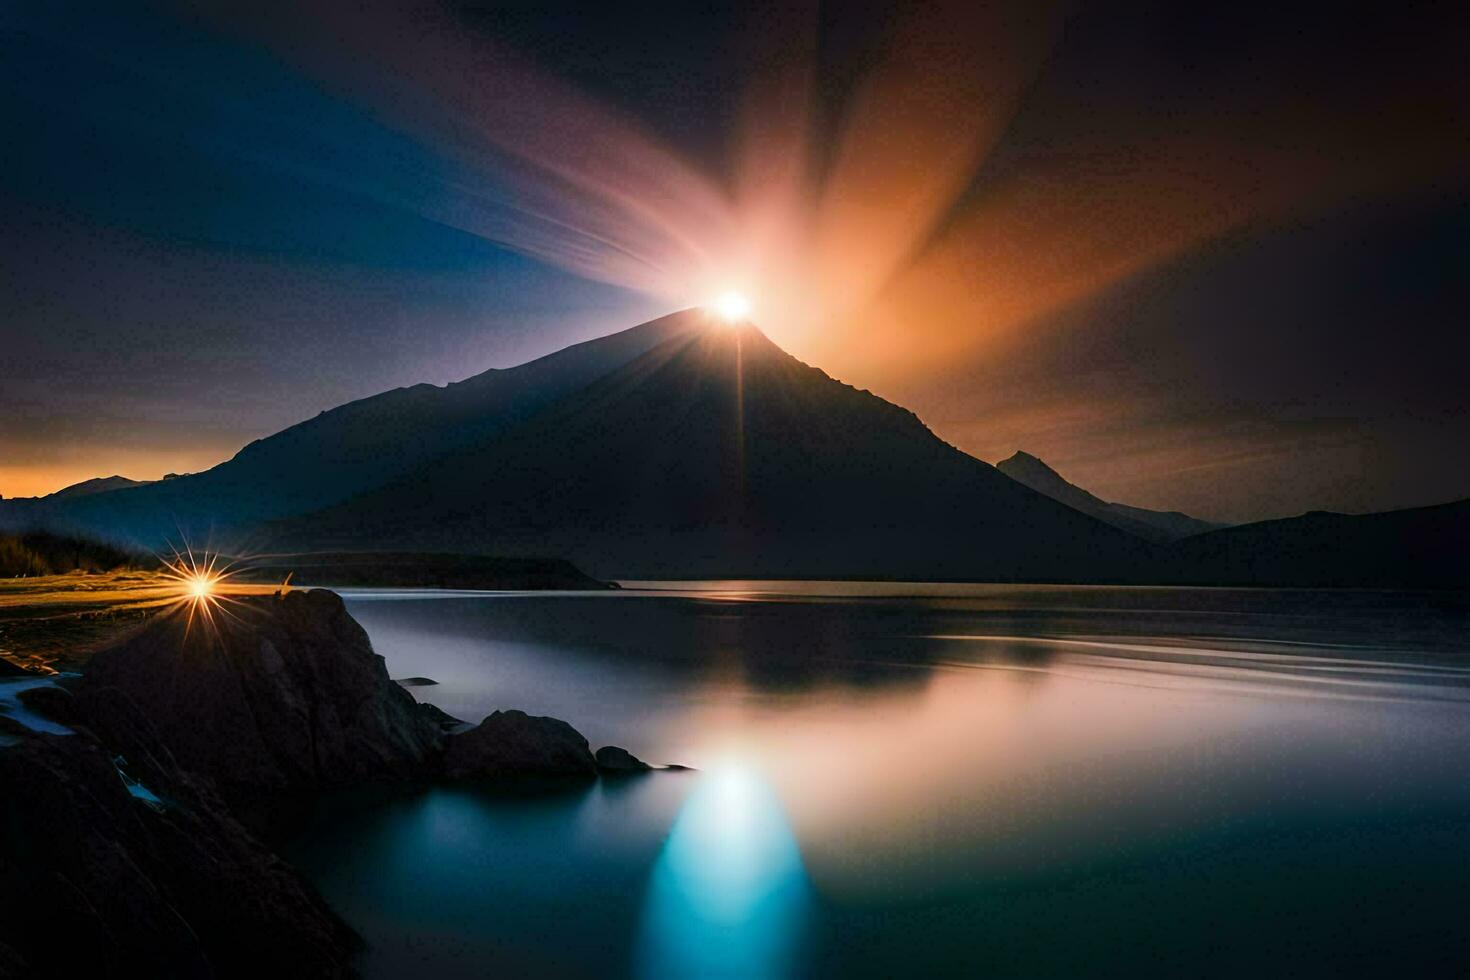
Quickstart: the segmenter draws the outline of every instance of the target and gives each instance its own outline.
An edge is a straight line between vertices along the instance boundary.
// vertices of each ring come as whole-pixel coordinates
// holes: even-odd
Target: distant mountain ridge
[[[66,499],[140,486],[153,481],[139,481],[116,475],[107,477],[94,478],[68,486],[49,495],[46,499]]]
[[[276,524],[269,533],[273,546],[342,550],[370,535],[380,546],[420,550],[471,548],[502,554],[559,555],[601,578],[734,576],[1032,580],[1126,580],[1147,566],[1150,545],[1038,494],[940,440],[909,411],[832,379],[780,350],[751,325],[707,329],[667,341],[519,426],[434,461],[399,480],[318,513]]]
[[[1318,514],[1223,529],[1184,515],[1103,502],[1025,453],[992,467],[940,440],[912,413],[790,357],[751,325],[729,326],[692,309],[444,388],[421,384],[350,403],[254,443],[210,471],[119,489],[78,485],[77,492],[0,502],[0,526],[81,534],[156,550],[182,535],[197,545],[246,551],[425,552],[540,562],[565,559],[599,579],[749,577],[1186,584],[1462,587],[1470,583],[1462,555],[1470,543],[1470,501],[1370,516]]]
[[[1069,482],[1042,460],[1026,452],[1018,451],[1010,457],[996,464],[996,469],[1039,492],[1110,524],[1150,540],[1163,543],[1228,526],[1195,518],[1177,511],[1161,512],[1103,500],[1088,491]]]
[[[0,498],[8,503],[25,505],[40,501],[54,501],[68,499],[144,485],[154,481],[139,481],[116,475],[92,478],[64,487],[49,494],[37,497]]]
[[[369,489],[457,447],[474,442],[527,417],[670,338],[699,326],[703,318],[695,311],[680,312],[645,323],[631,329],[578,344],[512,368],[490,370],[445,387],[420,384],[353,401],[248,445],[232,458],[204,472],[78,500],[40,500],[23,518],[78,533],[93,533],[155,549],[182,536],[201,541],[263,522],[323,507]]]
[[[1291,518],[1265,521],[1217,530],[1183,540],[1172,548],[1160,577],[1180,583],[1266,586],[1470,588],[1470,499],[1437,505],[1361,515],[1350,515],[1318,511]]]

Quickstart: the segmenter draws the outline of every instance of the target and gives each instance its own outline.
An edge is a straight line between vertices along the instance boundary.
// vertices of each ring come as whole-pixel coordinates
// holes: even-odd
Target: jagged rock
[[[19,954],[5,945],[0,944],[0,980],[20,980],[33,975]]]
[[[650,771],[652,767],[642,761],[624,749],[616,746],[604,746],[595,752],[595,761],[600,771],[608,773],[629,773]]]
[[[467,723],[450,715],[435,705],[421,701],[417,706],[419,713],[446,734],[457,730],[466,727]]]
[[[69,690],[52,684],[47,684],[20,692],[17,697],[27,708],[44,717],[61,725],[73,727],[80,723],[75,698]]]
[[[171,976],[175,977],[346,976],[358,940],[301,878],[230,816],[208,785],[181,772],[157,769],[158,751],[150,752],[144,770],[168,805],[148,806],[124,785],[110,751],[89,734],[55,735],[32,733],[0,751],[0,798],[3,802],[4,833],[0,833],[0,894],[12,897],[0,919],[0,974],[29,975],[23,964],[44,964],[44,976]]]
[[[495,711],[472,730],[448,736],[444,768],[446,777],[457,779],[533,774],[595,776],[599,769],[586,739],[566,722],[547,717],[531,716],[519,710]]]
[[[340,786],[423,779],[442,747],[442,732],[420,712],[413,697],[389,679],[382,659],[374,654],[367,636],[335,593],[313,590],[232,600],[207,623],[197,613],[191,625],[182,611],[153,619],[136,635],[94,656],[82,677],[71,683],[80,713],[105,744],[131,759],[161,751],[160,763],[210,777],[236,812],[245,815],[264,800]]]

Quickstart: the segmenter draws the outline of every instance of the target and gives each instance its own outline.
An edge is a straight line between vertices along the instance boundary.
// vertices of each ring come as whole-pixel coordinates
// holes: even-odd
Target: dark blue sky
[[[157,476],[158,465],[194,468],[218,460],[249,440],[351,398],[419,380],[441,383],[578,340],[656,309],[634,296],[557,272],[480,238],[418,216],[412,196],[432,192],[446,165],[439,156],[375,123],[368,112],[325,95],[256,45],[158,16],[84,14],[68,18],[51,7],[48,15],[11,11],[0,66],[0,105],[8,145],[3,162],[0,308],[5,314],[4,467],[46,466],[54,462]]]
[[[432,217],[475,202],[522,207],[524,186],[405,125],[402,114],[282,45],[268,22],[290,8],[199,16],[171,6],[21,4],[0,13],[0,480],[0,494],[47,492],[75,479],[118,472],[141,478],[209,466],[254,439],[351,398],[418,381],[444,383],[665,313],[669,300],[578,275]],[[1443,109],[1464,94],[1464,76],[1446,73],[1446,22],[1408,8],[1359,24],[1317,8],[1280,5],[1205,17],[1160,4],[1069,7],[1010,126],[956,211],[1002,182],[1052,172],[1069,153],[1101,158],[1098,132],[1152,135],[1215,130],[1268,179],[1282,146],[1315,139],[1343,159],[1404,134],[1404,155],[1434,163],[1377,187],[1355,186],[1321,207],[1236,223],[1048,314],[1014,341],[922,370],[889,373],[840,341],[823,367],[911,406],[951,441],[990,460],[1025,447],[1103,495],[1237,519],[1326,507],[1370,510],[1470,495],[1463,322],[1470,219],[1464,117]],[[793,5],[596,5],[464,4],[451,11],[468,43],[502,44],[671,145],[715,183],[728,179],[742,92],[763,78],[760,40],[796,31]],[[830,132],[896,26],[891,4],[832,4],[817,10],[816,128]],[[1306,118],[1326,119],[1325,137],[1300,135]],[[1128,167],[1129,154],[1107,154],[1107,168]]]

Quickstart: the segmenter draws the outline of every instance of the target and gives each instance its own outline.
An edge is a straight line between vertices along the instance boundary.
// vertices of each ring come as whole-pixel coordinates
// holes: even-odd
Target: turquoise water
[[[361,965],[366,975],[678,977],[1184,975],[1451,975],[1470,965],[1462,905],[1470,870],[1470,601],[1463,595],[769,583],[700,583],[606,594],[349,593],[349,605],[396,676],[428,675],[441,683],[413,692],[470,721],[501,707],[565,717],[597,744],[621,744],[647,760],[697,766],[699,770],[585,784],[443,789],[385,801],[334,801],[288,852],[370,944]]]

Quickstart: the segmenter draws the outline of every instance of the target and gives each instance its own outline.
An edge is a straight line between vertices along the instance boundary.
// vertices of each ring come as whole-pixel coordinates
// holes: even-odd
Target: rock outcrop
[[[444,774],[451,779],[469,779],[523,775],[597,776],[598,767],[587,740],[568,723],[554,718],[527,715],[523,710],[495,711],[472,730],[447,737]]]
[[[18,953],[0,943],[0,980],[16,980],[33,974]]]
[[[159,761],[210,778],[230,805],[245,813],[265,799],[369,783],[419,781],[431,772],[442,747],[442,731],[422,713],[410,694],[389,679],[384,663],[336,593],[316,590],[230,600],[206,622],[197,610],[192,622],[181,612],[158,617],[129,639],[96,655],[72,687],[79,711],[105,744],[128,757],[149,755],[158,746],[168,757]]]
[[[337,976],[349,974],[356,938],[291,867],[273,854],[258,836],[320,791],[383,783],[546,775],[584,778],[649,769],[622,748],[606,747],[594,757],[585,738],[564,721],[499,710],[472,729],[432,705],[418,703],[388,672],[339,597],[327,591],[292,592],[232,601],[209,621],[179,613],[159,615],[122,643],[95,655],[83,676],[22,686],[0,717],[0,895],[16,898],[0,920],[0,977],[85,975],[198,977]]]
[[[206,784],[176,769],[158,768],[158,749],[139,770],[143,785],[131,790],[121,777],[112,753],[87,732],[59,736],[28,731],[0,750],[0,894],[10,897],[0,921],[0,976],[168,976],[172,977],[347,976],[357,940],[303,879],[239,824]]]
[[[75,727],[80,721],[75,698],[70,691],[55,684],[47,684],[30,688],[19,693],[18,698],[23,705],[40,715],[64,726]]]
[[[600,771],[612,774],[626,774],[651,771],[652,767],[622,748],[615,746],[604,746],[595,752],[595,761]]]

